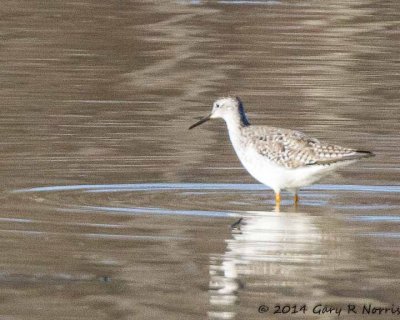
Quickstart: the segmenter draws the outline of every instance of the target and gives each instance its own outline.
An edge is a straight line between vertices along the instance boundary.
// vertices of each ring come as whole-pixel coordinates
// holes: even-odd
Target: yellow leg
[[[299,201],[299,197],[297,193],[294,195],[294,204],[297,205]]]
[[[281,199],[280,193],[278,192],[276,193],[275,194],[275,201],[276,205],[280,205]]]

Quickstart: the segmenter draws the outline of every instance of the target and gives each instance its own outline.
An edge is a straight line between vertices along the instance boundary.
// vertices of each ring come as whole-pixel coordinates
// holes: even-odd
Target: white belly
[[[294,169],[290,169],[276,164],[257,152],[251,145],[246,147],[237,143],[233,143],[234,148],[241,162],[245,168],[255,179],[271,188],[276,192],[283,190],[295,191],[300,188],[316,182],[331,172],[339,166],[346,164],[344,163],[340,163],[327,166],[318,165],[314,166],[307,166]]]

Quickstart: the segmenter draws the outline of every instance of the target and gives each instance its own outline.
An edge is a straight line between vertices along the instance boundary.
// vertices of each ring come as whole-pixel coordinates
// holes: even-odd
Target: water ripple
[[[120,184],[78,185],[54,186],[45,186],[14,190],[15,193],[40,192],[71,191],[84,190],[88,192],[116,192],[139,191],[179,190],[220,190],[243,191],[254,191],[267,190],[268,188],[260,184],[241,184],[219,183],[139,183],[135,184]],[[304,190],[337,191],[350,191],[382,193],[400,193],[400,186],[394,185],[341,185],[319,184],[304,188]]]
[[[369,222],[400,222],[400,216],[380,216],[372,215],[370,216],[364,215],[362,216],[356,216],[348,218],[348,220],[354,221]]]
[[[78,208],[82,210],[97,211],[102,211],[110,213],[127,214],[147,214],[170,215],[197,216],[208,217],[239,217],[240,215],[236,213],[232,212],[215,211],[193,210],[171,210],[163,208],[154,208],[132,207],[116,207],[94,206],[83,206]]]

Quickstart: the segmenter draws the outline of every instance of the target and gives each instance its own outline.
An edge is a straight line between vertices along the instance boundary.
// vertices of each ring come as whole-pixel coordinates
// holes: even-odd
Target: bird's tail
[[[337,158],[326,159],[318,160],[312,163],[308,164],[309,165],[328,165],[341,162],[345,163],[349,161],[360,160],[358,159],[374,157],[376,155],[375,154],[369,151],[355,150],[348,154],[341,156]]]
[[[376,155],[372,152],[368,151],[356,150],[355,152],[355,156],[357,156],[359,158],[368,158],[373,157]]]

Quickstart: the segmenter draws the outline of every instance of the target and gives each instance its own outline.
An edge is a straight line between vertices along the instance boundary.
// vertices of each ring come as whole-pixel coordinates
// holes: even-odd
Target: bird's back
[[[246,126],[241,129],[242,143],[246,144],[246,147],[254,148],[258,153],[274,163],[280,166],[292,169],[309,166],[320,165],[328,165],[340,162],[360,159],[366,157],[373,156],[373,154],[367,151],[361,151],[343,147],[336,145],[323,143],[316,139],[309,137],[305,134],[299,131],[273,127],[265,126]]]

